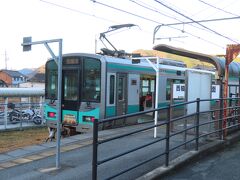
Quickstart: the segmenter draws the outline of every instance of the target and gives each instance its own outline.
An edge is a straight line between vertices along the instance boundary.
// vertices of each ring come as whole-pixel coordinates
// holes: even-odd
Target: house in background
[[[19,84],[19,87],[31,88],[35,87],[33,88],[43,88],[44,90],[45,86],[45,74],[38,73],[36,74],[32,77],[29,77],[27,81],[28,82],[26,82]]]
[[[5,83],[6,86],[9,87],[19,87],[19,84],[27,81],[27,77],[21,73],[17,71],[11,70],[0,70],[0,80]]]
[[[8,87],[8,86],[4,81],[0,79],[0,87]]]
[[[29,73],[27,82],[22,83],[18,86],[20,87],[24,87],[28,88],[32,87],[39,88],[43,88],[44,90],[45,86],[45,67],[44,65],[38,68],[30,74]]]

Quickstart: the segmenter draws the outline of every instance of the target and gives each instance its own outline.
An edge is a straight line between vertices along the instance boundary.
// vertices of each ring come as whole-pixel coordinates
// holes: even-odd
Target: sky
[[[240,42],[240,19],[212,22],[197,24],[183,24],[171,26],[166,24],[212,19],[216,19],[240,16],[240,0],[120,0],[88,0],[4,0],[0,0],[0,20],[1,24],[0,39],[0,69],[19,70],[23,68],[36,68],[44,64],[51,56],[43,45],[36,45],[32,47],[32,51],[27,52],[23,52],[21,44],[24,37],[31,36],[33,41],[38,41],[63,38],[63,53],[83,52],[84,53],[95,53],[96,48],[98,53],[101,48],[105,47],[99,39],[99,34],[108,30],[111,25],[134,23],[136,27],[122,29],[106,35],[110,42],[118,49],[122,49],[127,52],[131,52],[138,49],[146,49],[150,50],[154,45],[161,44],[165,44],[207,54],[226,54],[226,44],[235,44]],[[153,33],[155,26],[162,24],[155,37],[160,39],[153,41]],[[58,54],[58,43],[51,43],[50,45],[56,55]],[[110,48],[104,40],[105,45]]]

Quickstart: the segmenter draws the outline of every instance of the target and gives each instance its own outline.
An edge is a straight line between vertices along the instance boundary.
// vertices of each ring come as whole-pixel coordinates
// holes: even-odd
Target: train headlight
[[[94,122],[94,119],[96,119],[92,116],[83,116],[83,121],[86,122]]]
[[[49,112],[48,111],[47,116],[51,118],[56,118],[56,113],[54,112]]]

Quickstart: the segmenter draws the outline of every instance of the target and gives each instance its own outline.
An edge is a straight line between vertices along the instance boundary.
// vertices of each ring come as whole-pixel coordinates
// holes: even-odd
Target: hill
[[[44,82],[45,80],[45,65],[43,65],[41,66],[34,71],[30,74],[28,76],[29,81],[34,82]]]
[[[19,71],[19,72],[27,76],[32,73],[37,69],[35,68],[25,68],[17,71]]]
[[[162,58],[166,58],[173,59],[175,60],[184,62],[187,66],[189,68],[198,67],[200,65],[207,68],[211,68],[214,66],[208,63],[202,62],[198,60],[186,57],[176,55],[167,53],[154,50],[148,50],[138,49],[140,50],[136,50],[132,53],[138,53],[142,55],[143,56],[158,56]]]

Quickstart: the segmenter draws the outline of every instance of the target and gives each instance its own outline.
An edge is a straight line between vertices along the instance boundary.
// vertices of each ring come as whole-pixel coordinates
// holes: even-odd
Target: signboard
[[[185,95],[185,84],[173,84],[173,99],[184,99]]]
[[[219,99],[220,97],[220,85],[212,85],[212,92],[211,90],[212,94],[212,99]]]

